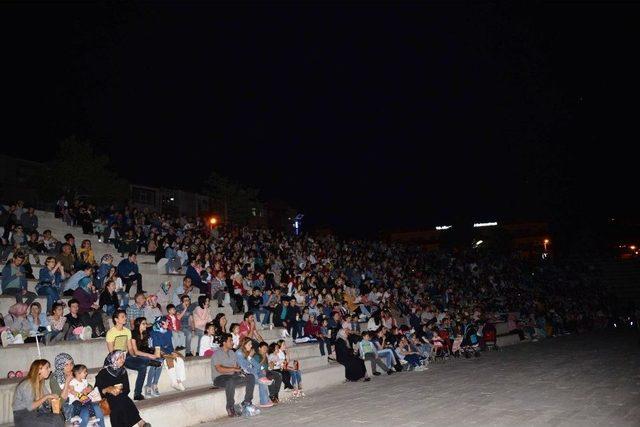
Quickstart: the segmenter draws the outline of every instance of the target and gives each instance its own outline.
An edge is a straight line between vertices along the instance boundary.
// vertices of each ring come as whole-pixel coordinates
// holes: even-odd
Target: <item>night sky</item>
[[[92,141],[111,157],[115,170],[133,182],[199,190],[212,169],[260,190],[263,199],[280,198],[299,208],[310,224],[362,231],[431,226],[462,221],[551,220],[568,215],[590,217],[629,214],[637,204],[635,147],[638,143],[638,97],[640,93],[638,57],[640,7],[636,5],[541,4],[515,9],[491,4],[468,6],[430,5],[242,5],[171,4],[110,6],[3,3],[0,7],[0,33],[2,37],[2,144],[4,153],[38,161],[51,158],[59,141],[73,134]]]

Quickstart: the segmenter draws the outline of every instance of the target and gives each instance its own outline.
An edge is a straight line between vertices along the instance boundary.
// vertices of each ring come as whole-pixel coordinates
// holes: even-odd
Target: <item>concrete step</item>
[[[5,377],[9,371],[27,371],[30,362],[38,358],[44,358],[52,361],[58,353],[65,352],[70,354],[76,360],[90,368],[102,367],[107,350],[105,339],[98,338],[85,341],[66,341],[46,346],[40,345],[38,354],[38,345],[35,343],[11,345],[5,348],[0,348],[0,377]],[[290,353],[293,358],[301,358],[319,355],[319,348],[317,344],[306,344],[294,345],[288,340],[290,347]],[[192,337],[192,351],[195,355],[197,343],[197,337]],[[278,339],[263,337],[270,343]],[[2,297],[0,301],[5,303],[7,298]],[[273,335],[277,335],[275,328]]]
[[[163,426],[168,425],[183,426],[194,425],[226,417],[226,402],[224,391],[217,389],[212,390],[209,386],[177,393],[138,403],[142,417],[153,425]],[[344,367],[340,365],[331,365],[326,367],[313,369],[303,373],[302,378],[305,393],[312,393],[327,387],[344,382]],[[235,402],[241,402],[244,395],[244,388],[240,387],[236,389]],[[256,386],[253,402],[259,403],[258,391]],[[280,392],[281,401],[287,400],[287,393]]]
[[[512,345],[520,344],[520,340],[519,335],[515,334],[510,334],[512,335],[505,335],[497,336],[496,341],[497,346],[500,347],[504,347]]]
[[[158,386],[161,396],[150,398],[142,402],[136,403],[146,420],[154,424],[149,418],[158,417],[155,425],[165,425],[158,419],[163,416],[167,417],[168,412],[162,415],[164,406],[172,402],[180,401],[185,402],[190,401],[194,396],[209,398],[218,395],[215,399],[222,399],[222,412],[207,410],[201,413],[214,415],[209,420],[226,415],[223,390],[212,389],[211,374],[211,358],[195,357],[186,360],[187,379],[184,385],[188,388],[185,392],[175,391],[170,385],[169,377],[164,368]],[[339,365],[328,365],[325,358],[317,356],[313,356],[300,359],[303,384],[306,392],[316,390],[334,384],[340,383],[344,375],[344,369]],[[0,395],[12,397],[19,379],[1,379],[0,384]],[[137,372],[128,370],[128,374],[131,390],[130,397],[133,397],[133,389],[137,376]],[[0,414],[0,424],[12,422],[12,413]],[[90,384],[95,384],[95,376],[101,368],[90,369],[88,380]],[[242,400],[244,389],[240,387],[236,394],[236,399]],[[254,397],[254,403],[260,402],[256,386]],[[281,400],[286,400],[289,393],[281,392]],[[189,425],[194,423],[190,422],[174,425]],[[193,407],[187,412],[193,411]]]

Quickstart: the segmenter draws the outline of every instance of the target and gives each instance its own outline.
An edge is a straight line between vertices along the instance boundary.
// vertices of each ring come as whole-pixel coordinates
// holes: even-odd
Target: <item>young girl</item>
[[[93,389],[88,383],[87,378],[88,370],[85,365],[80,364],[74,366],[72,371],[73,377],[69,383],[69,385],[72,389],[74,393],[69,393],[69,401],[73,407],[73,415],[70,421],[74,426],[79,425],[82,420],[79,414],[84,406],[87,409],[89,414],[89,425],[97,423],[100,419],[96,417],[95,410],[89,395]]]
[[[233,348],[236,349],[239,347],[240,341],[240,334],[239,336],[240,331],[240,327],[238,323],[232,323],[230,326],[230,332],[232,336],[233,344]]]
[[[200,356],[211,357],[217,348],[219,348],[219,344],[215,341],[215,337],[217,334],[216,325],[212,322],[206,324],[205,335],[201,338],[200,343],[199,351],[198,353]]]
[[[294,397],[304,397],[305,395],[302,390],[301,373],[299,369],[299,362],[296,360],[290,361],[287,351],[286,344],[284,340],[279,340],[278,345],[279,349],[277,358],[281,361],[282,369],[287,371],[290,376],[290,384],[293,389],[293,393],[292,393]]]
[[[175,305],[171,304],[166,305],[167,317],[169,324],[168,329],[171,333],[172,343],[176,351],[184,350],[186,347],[186,334],[182,331],[181,318],[182,316],[178,314]]]

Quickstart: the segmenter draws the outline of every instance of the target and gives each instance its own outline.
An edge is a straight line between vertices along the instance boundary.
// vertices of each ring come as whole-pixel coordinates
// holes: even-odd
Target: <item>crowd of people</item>
[[[479,357],[481,348],[495,343],[495,322],[508,321],[509,332],[531,341],[605,326],[608,313],[597,276],[587,265],[559,264],[550,259],[532,261],[511,253],[474,249],[428,252],[418,247],[385,242],[291,235],[280,231],[234,227],[211,228],[200,218],[175,217],[126,207],[118,210],[114,205],[102,211],[78,201],[69,204],[62,197],[56,205],[56,215],[70,226],[81,226],[84,234],[94,234],[102,242],[113,244],[115,255],[107,254],[96,260],[88,238],[77,248],[72,233],[57,241],[48,229],[39,234],[37,216],[19,203],[3,210],[0,219],[2,229],[2,255],[8,259],[2,273],[2,293],[16,297],[16,303],[1,321],[3,345],[40,339],[45,343],[103,338],[109,353],[94,385],[111,406],[111,424],[121,425],[145,424],[128,396],[129,388],[125,368],[138,371],[133,400],[158,396],[158,379],[165,369],[175,390],[184,390],[187,376],[185,358],[196,355],[211,357],[213,385],[226,390],[228,416],[251,415],[278,403],[281,386],[294,396],[303,396],[301,368],[289,356],[286,340],[314,343],[329,360],[344,365],[346,381],[370,381],[364,362],[369,362],[374,375],[426,370],[430,360],[453,357]],[[35,410],[70,387],[65,378],[75,375],[76,369],[58,375],[51,394],[36,388],[48,369],[43,361],[36,361],[27,376],[31,395],[25,391],[14,411],[18,420],[35,416],[24,412],[29,401]],[[170,280],[149,284],[138,270],[137,257],[141,253],[151,255],[166,268]],[[83,425],[104,422],[98,407],[74,399],[64,414]],[[43,258],[35,293],[28,291],[26,280],[32,271],[30,256],[36,264]],[[270,344],[262,338],[261,330],[275,327],[283,328],[283,340]],[[244,321],[230,324],[223,313],[211,314],[227,303]],[[246,390],[243,402],[236,406],[233,391],[241,384]],[[252,405],[253,390],[257,385],[261,403]],[[46,308],[34,301],[36,294],[47,297]],[[72,296],[65,316],[62,295]],[[137,291],[131,301],[128,294],[135,283]]]

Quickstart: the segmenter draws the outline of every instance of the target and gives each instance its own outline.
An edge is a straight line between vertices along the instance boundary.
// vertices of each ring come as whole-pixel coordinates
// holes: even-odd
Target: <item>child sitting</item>
[[[87,408],[89,415],[89,424],[96,424],[99,420],[96,416],[92,401],[88,395],[93,389],[88,383],[86,378],[88,373],[87,366],[79,364],[81,365],[75,365],[72,370],[73,378],[69,383],[69,385],[74,392],[69,394],[69,400],[73,408],[73,415],[69,422],[75,425],[79,425],[82,420],[80,416],[80,413],[83,407]]]
[[[181,316],[177,315],[177,310],[174,304],[168,304],[166,307],[167,314],[167,318],[169,322],[168,330],[172,333],[172,343],[176,351],[184,350],[186,345],[186,337],[185,333],[181,329]]]
[[[200,345],[198,354],[201,356],[212,357],[216,349],[220,347],[218,343],[216,342],[214,337],[218,334],[217,328],[213,322],[208,322],[205,327],[205,333],[200,341]]]
[[[290,362],[285,342],[284,340],[280,340],[277,342],[279,347],[278,356],[279,360],[282,361],[282,370],[288,372],[290,376],[290,383],[293,389],[292,395],[295,397],[304,397],[305,395],[302,390],[301,374],[300,369],[299,362],[296,360]],[[286,384],[285,385],[285,389],[287,389]]]
[[[230,332],[232,336],[233,344],[233,349],[236,350],[239,348],[240,342],[240,325],[237,323],[232,323],[230,326]]]

